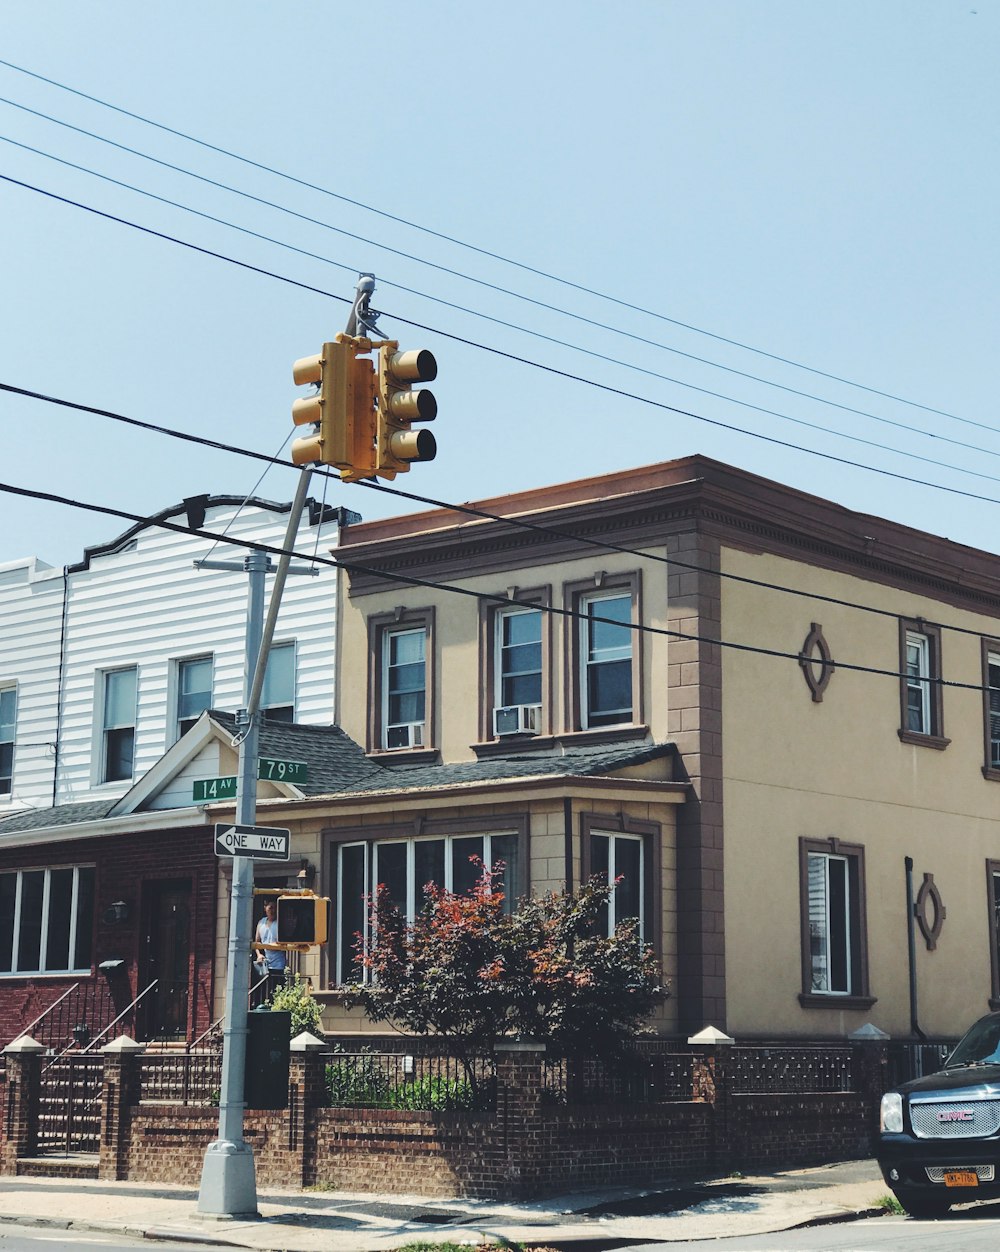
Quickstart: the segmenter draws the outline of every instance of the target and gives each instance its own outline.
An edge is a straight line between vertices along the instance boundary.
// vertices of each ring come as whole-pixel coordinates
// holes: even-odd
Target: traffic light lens
[[[399,420],[410,421],[432,421],[437,415],[437,404],[436,399],[432,392],[426,390],[398,392],[392,396],[390,403],[392,415]]]
[[[408,462],[433,460],[436,456],[436,440],[431,432],[424,430],[394,431],[390,440],[390,449],[393,456]]]
[[[396,352],[391,356],[390,371],[394,378],[404,382],[432,382],[437,376],[437,364],[433,353],[426,349],[416,349],[402,352]]]

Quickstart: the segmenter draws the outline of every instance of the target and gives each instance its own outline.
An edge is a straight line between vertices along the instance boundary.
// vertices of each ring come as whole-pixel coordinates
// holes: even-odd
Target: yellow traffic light
[[[297,465],[319,462],[338,467],[345,482],[372,476],[375,472],[375,376],[373,360],[362,354],[371,350],[371,341],[337,334],[335,341],[323,344],[322,353],[296,361],[293,366],[293,378],[297,385],[318,384],[316,395],[296,400],[291,409],[295,425],[315,424],[318,428],[313,434],[294,440],[291,450],[292,461]]]
[[[276,909],[277,931],[277,943],[284,944],[326,945],[328,938],[328,915],[330,902],[329,898],[306,895],[278,895]]]
[[[433,421],[437,412],[437,403],[432,391],[413,389],[413,383],[431,381],[437,376],[436,360],[430,351],[423,349],[400,352],[398,342],[390,341],[380,346],[377,388],[376,475],[391,479],[398,473],[407,472],[412,462],[433,460],[436,454],[436,441],[431,431],[411,429],[411,423]]]

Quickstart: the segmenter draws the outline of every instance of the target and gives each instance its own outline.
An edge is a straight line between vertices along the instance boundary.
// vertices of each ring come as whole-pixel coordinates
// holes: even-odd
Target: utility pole
[[[244,1094],[254,866],[253,857],[234,855],[233,866],[223,1036],[223,1054],[218,1137],[205,1151],[197,1211],[205,1217],[241,1219],[258,1215],[253,1149],[243,1138]],[[269,648],[287,572],[317,574],[314,566],[290,567],[290,560],[311,474],[308,468],[301,473],[286,532],[283,555],[275,568],[266,553],[251,552],[242,563],[205,560],[195,563],[198,568],[245,569],[249,578],[244,683],[244,706],[236,715],[239,752],[237,772],[236,825],[255,826],[259,731],[259,703]],[[277,572],[266,626],[264,620],[265,583],[268,572]]]
[[[233,856],[233,860],[218,1138],[209,1145],[204,1156],[197,1210],[204,1218],[245,1219],[258,1216],[255,1168],[252,1148],[243,1138],[244,1093],[254,865],[252,856]],[[244,684],[244,707],[236,714],[238,753],[235,823],[240,826],[255,826],[259,728],[258,710],[268,655],[287,573],[318,574],[314,566],[291,567],[290,561],[312,471],[308,466],[302,469],[288,522],[282,555],[276,568],[265,553],[251,552],[242,563],[209,560],[195,561],[196,568],[246,570],[249,579]],[[367,324],[369,299],[374,287],[374,277],[361,275],[346,330],[351,334]],[[264,616],[266,574],[273,571],[276,577],[266,622]]]

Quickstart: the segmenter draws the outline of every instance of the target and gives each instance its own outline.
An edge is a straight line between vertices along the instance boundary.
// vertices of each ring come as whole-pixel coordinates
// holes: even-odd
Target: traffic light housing
[[[277,931],[277,943],[282,944],[327,945],[330,898],[298,894],[296,895],[278,895],[276,909]]]
[[[437,377],[436,360],[430,351],[423,349],[400,352],[398,342],[388,341],[379,348],[376,427],[376,475],[391,480],[398,473],[407,472],[413,462],[433,460],[436,454],[436,440],[430,431],[412,429],[412,423],[433,421],[437,412],[437,403],[433,393],[425,389],[414,390],[413,383],[431,381]]]
[[[318,428],[314,433],[294,440],[291,450],[292,462],[297,465],[319,462],[337,467],[346,482],[375,475],[375,406],[376,386],[373,360],[361,353],[371,352],[370,340],[338,334],[334,341],[325,343],[321,353],[298,360],[293,364],[293,378],[297,385],[318,384],[316,395],[296,400],[291,409],[295,425],[315,424]]]

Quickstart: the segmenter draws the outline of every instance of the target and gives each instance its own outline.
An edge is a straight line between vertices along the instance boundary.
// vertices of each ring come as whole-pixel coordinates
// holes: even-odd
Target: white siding
[[[139,532],[120,553],[92,554],[87,567],[68,573],[57,804],[72,803],[125,794],[132,782],[101,783],[101,700],[103,671],[135,665],[138,672],[134,780],[146,772],[176,740],[176,661],[206,655],[213,656],[212,707],[234,711],[242,704],[248,576],[242,571],[196,570],[192,561],[210,556],[211,542],[151,526]],[[45,807],[52,803],[54,746],[56,731],[63,574],[31,560],[0,568],[0,684],[17,683],[19,696],[14,801],[0,801],[0,813],[28,804]],[[336,570],[320,564],[318,577],[288,575],[274,642],[296,641],[295,718],[302,723],[331,724],[334,716]],[[260,507],[223,504],[210,507],[203,528],[281,548],[289,514]],[[337,544],[337,521],[325,522],[317,531],[305,515],[295,544],[301,565],[316,549],[322,558]],[[215,545],[211,559],[241,562],[249,550],[228,543]],[[183,510],[169,519],[184,524]]]
[[[12,794],[0,796],[0,817],[27,807],[46,807],[52,803],[53,771],[56,737],[56,702],[60,632],[62,613],[62,573],[34,558],[0,566],[0,686],[15,686],[17,699]]]

